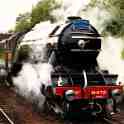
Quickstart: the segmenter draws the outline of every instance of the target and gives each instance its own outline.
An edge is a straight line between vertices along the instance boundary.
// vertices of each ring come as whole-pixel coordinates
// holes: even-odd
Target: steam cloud
[[[118,82],[122,82],[124,85],[123,80],[124,82],[124,69],[123,71],[124,66],[124,62],[121,57],[121,52],[123,48],[123,43],[121,38],[118,38],[118,39],[110,36],[104,39],[103,40],[102,47],[102,51],[99,56],[98,58],[98,62],[99,62],[101,68],[104,69],[110,70],[108,71],[111,73],[120,75],[119,76],[117,82],[118,84]]]

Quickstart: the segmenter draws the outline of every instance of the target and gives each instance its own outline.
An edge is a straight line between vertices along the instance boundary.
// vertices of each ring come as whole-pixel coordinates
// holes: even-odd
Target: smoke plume
[[[124,66],[124,62],[121,57],[121,52],[123,48],[123,42],[121,38],[115,38],[111,36],[108,37],[103,39],[102,46],[102,50],[98,58],[98,63],[99,61],[100,66],[102,69],[106,69],[109,70],[110,73],[117,74],[119,75],[117,82],[118,84],[118,82],[122,82],[124,85],[123,80],[124,82],[124,72],[123,70]]]

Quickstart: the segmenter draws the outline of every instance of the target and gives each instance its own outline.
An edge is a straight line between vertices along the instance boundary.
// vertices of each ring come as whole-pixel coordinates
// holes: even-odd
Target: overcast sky
[[[10,29],[14,26],[16,18],[20,12],[21,13],[26,12],[31,10],[33,4],[34,5],[40,0],[0,0],[0,32],[8,32],[6,31]]]

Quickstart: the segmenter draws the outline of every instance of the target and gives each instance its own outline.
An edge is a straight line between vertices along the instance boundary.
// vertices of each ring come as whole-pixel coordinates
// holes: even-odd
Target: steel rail
[[[10,124],[14,124],[14,123],[4,111],[1,107],[0,110],[0,111],[8,121]]]

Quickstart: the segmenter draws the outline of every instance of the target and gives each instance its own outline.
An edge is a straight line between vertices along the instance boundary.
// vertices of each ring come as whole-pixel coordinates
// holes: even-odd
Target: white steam
[[[19,72],[18,77],[13,78],[15,84],[19,90],[19,92],[23,93],[23,95],[27,97],[28,96],[30,92],[32,92],[36,95],[39,95],[40,94],[40,90],[39,88],[41,85],[41,83],[39,79],[35,68],[34,65],[33,65],[29,63],[24,63],[21,71]]]
[[[51,65],[46,63],[37,63],[39,64],[35,65],[35,68],[39,76],[39,79],[42,83],[43,84],[46,86],[49,86],[51,83],[51,76],[50,76],[53,69]]]
[[[28,42],[26,41],[29,40],[27,41],[33,40],[37,41],[38,40],[43,40],[41,41],[44,45],[45,44],[49,41],[47,40],[48,38],[49,32],[50,34],[53,28],[54,28],[56,24],[51,24],[50,21],[45,21],[47,22],[42,22],[36,25],[32,30],[33,31],[28,32],[25,36],[23,40],[24,41]]]
[[[22,46],[26,44],[29,45],[32,50],[30,54],[29,53],[30,57],[29,61],[25,63],[24,62],[21,70],[18,74],[18,76],[13,78],[14,84],[17,88],[19,93],[25,97],[29,99],[34,102],[37,102],[38,106],[41,108],[45,100],[45,98],[43,94],[41,94],[42,83],[43,84],[46,86],[50,85],[51,80],[51,76],[50,76],[53,69],[52,70],[52,65],[48,64],[45,60],[46,56],[45,51],[46,53],[46,44],[49,42],[53,43],[53,40],[48,40],[48,36],[49,34],[55,26],[48,21],[36,25],[31,32],[28,32],[25,36],[23,40],[20,45]],[[45,62],[47,63],[44,63]]]
[[[117,83],[120,81],[124,84],[124,69],[123,71],[124,67],[124,62],[121,57],[121,52],[123,48],[123,43],[121,38],[118,38],[118,39],[110,36],[108,37],[104,39],[103,38],[102,47],[102,51],[99,56],[98,58],[98,62],[99,62],[101,68],[104,69],[108,69],[110,73],[117,74],[119,74],[119,77]]]
[[[61,2],[61,8],[58,9],[53,12],[53,15],[57,15],[56,18],[59,19],[60,22],[60,18],[62,20],[67,20],[65,19],[69,16],[81,16],[81,11],[86,8],[87,5],[89,4],[90,0],[60,0]]]
[[[41,93],[42,84],[45,84],[46,86],[50,85],[51,80],[50,75],[52,70],[52,66],[48,64],[44,63],[45,64],[40,63],[36,64],[26,63],[24,63],[22,69],[18,74],[18,76],[13,78],[14,84],[16,86],[17,90],[17,92],[29,100],[34,101],[32,102],[37,102],[38,106],[42,108],[43,103],[44,105],[45,100],[45,96],[42,94]]]
[[[97,6],[93,8],[91,7],[87,9],[89,10],[85,11],[82,11],[81,16],[82,14],[82,18],[84,18],[90,21],[91,24],[97,29],[98,29],[98,32],[101,33],[105,27],[105,22],[107,22],[110,18],[111,20],[111,16],[110,13],[105,10],[102,6]]]

